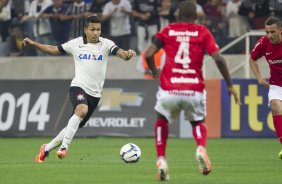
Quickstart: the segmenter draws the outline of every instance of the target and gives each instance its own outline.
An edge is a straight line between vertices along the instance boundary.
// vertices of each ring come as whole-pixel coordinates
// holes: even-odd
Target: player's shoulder
[[[175,31],[183,28],[184,27],[183,23],[177,22],[173,22],[175,23],[171,23],[164,27],[160,32],[161,33],[165,34],[169,34],[169,32]]]
[[[61,45],[65,48],[66,47],[71,48],[75,48],[76,45],[83,45],[84,44],[83,39],[82,37],[78,37],[78,38],[71,39],[66,42],[62,44]]]
[[[209,31],[209,28],[204,25],[198,24],[196,24],[198,27],[205,31]]]
[[[267,48],[267,47],[270,43],[267,37],[265,36],[261,37],[257,40],[257,41],[255,45],[252,50],[252,52],[259,51],[260,53],[263,49]]]
[[[98,46],[105,49],[109,49],[116,45],[113,41],[107,38],[101,37],[99,37],[99,42]]]
[[[79,37],[72,39],[67,42],[68,43],[79,44],[83,44],[84,42],[83,37]]]
[[[114,42],[110,39],[103,37],[99,37],[99,41],[103,44],[113,44]]]
[[[258,42],[260,42],[260,43],[265,45],[270,43],[267,37],[268,36],[263,36],[259,38]]]
[[[205,34],[210,32],[209,28],[204,25],[195,23],[193,23],[194,29],[199,31],[200,33]]]
[[[261,37],[257,40],[255,47],[256,49],[259,45],[259,47],[268,47],[266,46],[270,44],[270,43],[267,37],[265,36]]]

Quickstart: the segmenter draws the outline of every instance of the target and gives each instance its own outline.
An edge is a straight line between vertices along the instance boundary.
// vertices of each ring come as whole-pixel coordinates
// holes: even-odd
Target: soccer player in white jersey
[[[202,73],[203,58],[205,51],[215,60],[216,64],[225,80],[227,85],[228,92],[234,97],[236,102],[240,104],[240,100],[236,92],[233,87],[228,70],[225,63],[225,59],[220,55],[219,50],[214,38],[210,32],[205,26],[194,23],[197,18],[196,7],[194,3],[190,1],[183,1],[179,6],[179,22],[168,25],[156,34],[156,38],[146,51],[145,56],[149,67],[152,72],[154,78],[158,78],[159,74],[154,63],[154,54],[162,47],[166,53],[166,60],[160,76],[160,86],[157,95],[157,102],[155,106],[158,117],[155,124],[155,142],[157,154],[157,179],[161,181],[169,180],[168,167],[166,156],[166,145],[168,137],[168,123],[172,123],[179,115],[183,109],[185,118],[190,121],[192,125],[193,136],[197,145],[196,156],[199,166],[200,172],[205,175],[209,174],[212,168],[206,151],[207,131],[206,124],[204,123],[206,114],[206,93],[204,89],[204,79]]]
[[[35,42],[27,37],[23,41],[23,46],[30,45],[46,53],[53,55],[60,55],[66,53],[72,54],[75,62],[75,76],[70,84],[69,94],[73,107],[73,115],[69,120],[67,126],[50,142],[41,146],[40,151],[36,158],[36,163],[43,163],[49,152],[60,145],[60,147],[57,153],[57,157],[61,159],[66,157],[68,149],[73,137],[78,129],[83,127],[96,108],[100,99],[103,86],[105,79],[108,56],[110,53],[119,57],[125,60],[128,60],[137,55],[135,51],[131,50],[126,51],[120,48],[112,41],[106,38],[100,37],[101,31],[101,20],[96,15],[92,15],[85,19],[84,32],[84,36],[73,39],[59,46],[46,45]]]

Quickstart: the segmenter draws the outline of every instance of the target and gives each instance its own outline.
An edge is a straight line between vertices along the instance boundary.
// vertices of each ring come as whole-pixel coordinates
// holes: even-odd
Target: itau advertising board
[[[268,106],[268,90],[262,86],[258,85],[257,80],[245,80],[239,79],[237,80],[233,80],[233,85],[239,96],[241,100],[242,104],[241,106],[237,105],[233,99],[229,97],[228,93],[224,92],[226,89],[226,84],[222,80],[222,107],[221,114],[223,122],[221,124],[221,132],[222,137],[276,137],[274,125],[273,123],[271,110]]]
[[[54,136],[63,128],[67,125],[68,120],[72,113],[72,107],[68,97],[68,93],[70,82],[69,80],[21,80],[17,81],[11,80],[0,80],[0,136],[14,137],[29,136]],[[87,137],[105,136],[142,137],[152,137],[154,134],[154,125],[156,118],[154,107],[156,99],[156,93],[158,86],[158,81],[152,80],[106,80],[104,87],[103,94],[98,107],[90,119],[84,127],[78,130],[76,136]],[[179,137],[179,123],[175,123],[170,126],[170,136],[175,137]]]

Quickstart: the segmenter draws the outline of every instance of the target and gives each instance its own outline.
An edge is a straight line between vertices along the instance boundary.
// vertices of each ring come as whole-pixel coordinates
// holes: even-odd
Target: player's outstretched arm
[[[216,52],[212,54],[212,58],[214,59],[219,70],[225,80],[225,81],[227,85],[227,89],[230,96],[231,94],[234,98],[236,103],[240,105],[241,105],[241,102],[239,97],[237,93],[233,87],[233,86],[228,69],[227,70],[226,62],[224,58],[219,52]]]
[[[135,51],[130,49],[128,51],[122,50],[124,49],[119,48],[117,52],[117,56],[121,58],[122,59],[126,60],[130,60],[131,58],[136,56],[137,55]]]
[[[34,41],[29,38],[24,38],[22,42],[23,45],[25,46],[30,45],[41,51],[51,55],[60,55],[61,53],[58,48],[57,46],[47,45],[39,43]]]
[[[267,78],[262,77],[260,72],[259,67],[255,60],[254,61],[251,57],[250,60],[249,58],[250,62],[251,69],[253,72],[259,84],[260,85],[265,86],[263,87],[269,88],[269,84],[266,79]]]

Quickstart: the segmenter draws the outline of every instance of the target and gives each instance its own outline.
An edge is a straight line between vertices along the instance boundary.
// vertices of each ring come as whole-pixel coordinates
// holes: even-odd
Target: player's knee
[[[157,117],[158,119],[162,119],[168,121],[165,116],[161,114],[158,112],[157,113]]]
[[[190,122],[192,126],[196,126],[200,123],[204,123],[205,120],[203,119],[204,120],[196,121],[190,121]]]
[[[82,119],[85,117],[88,112],[88,106],[84,104],[80,104],[76,107],[75,112],[75,114],[81,118]]]
[[[273,115],[280,114],[282,113],[282,104],[279,102],[275,100],[272,100],[271,103],[271,110]]]

